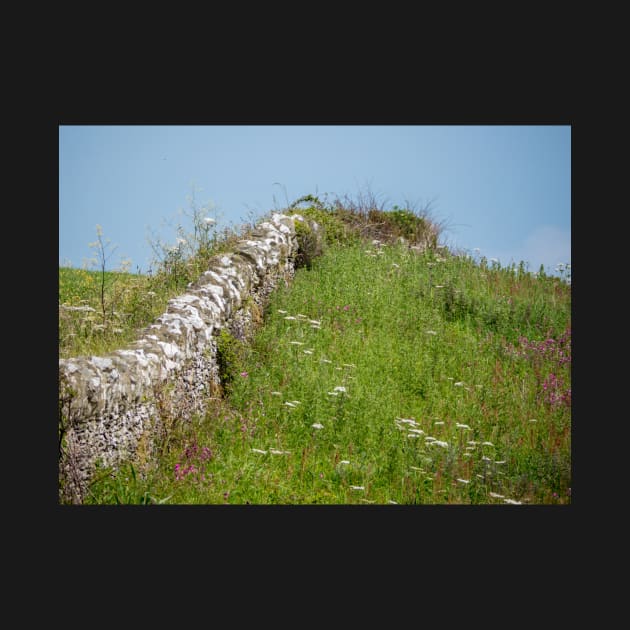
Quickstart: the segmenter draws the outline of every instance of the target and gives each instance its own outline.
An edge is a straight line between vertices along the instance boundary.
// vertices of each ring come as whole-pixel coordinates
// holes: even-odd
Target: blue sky
[[[567,125],[476,126],[372,125],[219,125],[213,126],[59,125],[59,264],[80,267],[95,254],[88,244],[96,240],[96,224],[102,225],[103,235],[115,247],[107,269],[115,269],[123,258],[131,260],[131,271],[149,269],[153,253],[148,239],[158,237],[164,242],[175,243],[176,233],[165,222],[182,220],[177,211],[190,209],[190,195],[194,188],[197,206],[213,205],[212,215],[223,225],[237,225],[275,209],[279,209],[303,195],[355,196],[368,188],[381,200],[401,206],[408,200],[420,208],[431,202],[432,216],[446,226],[441,243],[497,259],[504,265],[524,260],[534,272],[542,265],[552,274],[557,264],[571,262],[571,127]]]

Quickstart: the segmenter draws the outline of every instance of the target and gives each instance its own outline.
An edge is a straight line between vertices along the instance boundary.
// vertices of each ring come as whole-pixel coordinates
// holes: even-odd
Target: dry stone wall
[[[294,222],[306,220],[300,216],[274,213],[269,220],[259,223],[249,239],[240,241],[232,253],[216,256],[201,277],[189,286],[187,292],[169,301],[166,311],[130,346],[100,357],[94,356],[59,360],[59,452],[60,502],[82,503],[97,464],[114,467],[132,457],[151,461],[159,438],[170,429],[168,423],[190,420],[193,414],[203,412],[209,396],[216,392],[219,381],[216,357],[216,336],[222,328],[228,328],[236,337],[245,338],[252,329],[252,311],[263,309],[271,292],[281,283],[289,283],[295,271],[295,260],[299,249]],[[318,226],[309,221],[311,230],[318,231]]]

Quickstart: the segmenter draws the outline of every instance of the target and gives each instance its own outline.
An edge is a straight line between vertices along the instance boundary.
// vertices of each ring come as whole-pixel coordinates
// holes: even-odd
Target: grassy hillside
[[[523,265],[504,268],[435,248],[439,228],[424,215],[403,209],[357,208],[348,203],[327,206],[311,196],[293,207],[327,226],[328,242],[321,246],[311,242],[309,234],[300,234],[307,253],[291,287],[274,293],[262,326],[248,345],[223,333],[218,342],[224,397],[212,401],[209,413],[185,425],[176,423],[156,462],[138,460],[118,471],[102,470],[92,485],[88,503],[269,503],[386,504],[570,503],[571,484],[571,285],[564,279],[529,273]],[[421,240],[429,247],[423,251],[408,245]],[[322,249],[320,257],[307,255],[309,247]]]

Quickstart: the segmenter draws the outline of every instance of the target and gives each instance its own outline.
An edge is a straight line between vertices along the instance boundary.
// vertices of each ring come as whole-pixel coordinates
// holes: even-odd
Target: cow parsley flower
[[[448,443],[445,441],[435,440],[431,442],[432,445],[436,445],[440,446],[444,448],[448,448]]]

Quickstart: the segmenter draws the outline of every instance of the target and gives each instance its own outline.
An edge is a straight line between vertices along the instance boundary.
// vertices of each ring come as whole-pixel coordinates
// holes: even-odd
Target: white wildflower
[[[148,295],[152,297],[156,295],[157,294],[153,291],[148,291],[147,294]]]
[[[297,407],[297,405],[293,403],[289,402],[285,402],[284,405],[289,407],[293,408]]]
[[[492,461],[489,457],[485,456],[482,456],[482,461],[488,461],[488,462]]]
[[[270,448],[269,451],[271,453],[275,455],[290,454],[290,451],[285,451],[277,449]]]
[[[293,345],[305,345],[304,342],[294,341],[290,341],[289,343]]]
[[[416,434],[412,433],[408,433],[406,437],[411,438],[419,438],[420,436]]]
[[[435,420],[434,425],[440,426],[445,424],[445,422],[443,421],[436,421]]]
[[[448,448],[448,443],[444,441],[436,440],[435,440],[431,442],[432,445],[436,445],[440,446],[444,448]]]
[[[492,443],[488,441],[484,441],[483,443],[482,441],[482,445],[490,446],[494,446],[493,443]]]
[[[454,386],[458,387],[462,387],[463,386],[463,382],[456,382],[455,381]]]
[[[272,390],[271,395],[276,396],[280,396],[282,395],[281,392],[275,391],[273,391]]]
[[[343,386],[336,386],[335,388],[334,386],[334,391],[342,392],[346,392],[347,391],[345,387]]]
[[[286,320],[296,320],[296,317],[292,316],[287,316],[283,318]]]
[[[334,392],[335,391],[331,392],[327,392],[328,395],[333,396],[338,396],[339,394],[339,392]]]
[[[341,464],[346,465],[350,464],[350,461],[348,460],[342,460],[338,463],[341,465]]]
[[[341,365],[345,366],[343,367],[356,368],[356,365],[354,364],[350,364],[344,363]]]
[[[311,426],[316,429],[323,429],[324,427],[324,425],[320,423],[313,423]]]
[[[321,326],[317,325],[314,325],[314,324],[310,326],[312,329],[319,330],[321,329]]]
[[[431,335],[437,335],[437,332],[432,330],[426,330],[425,333]]]
[[[392,263],[392,265],[393,267],[400,268],[400,265],[396,264],[397,263]]]
[[[424,470],[418,467],[414,466],[409,466],[410,469],[421,472],[425,472]]]
[[[452,377],[446,377],[448,381],[449,380],[453,381],[455,379]]]
[[[293,401],[289,401],[295,404],[296,405],[298,405],[302,403],[298,400],[291,400]]]
[[[514,500],[507,498],[505,498],[504,501],[506,504],[521,505],[522,503],[522,502]]]
[[[308,320],[311,324],[319,326],[321,325],[321,322],[317,320]]]
[[[364,486],[360,486],[350,485],[350,489],[355,490],[365,490]]]
[[[489,496],[495,498],[505,498],[504,495],[498,494],[499,493],[489,492]]]
[[[313,350],[304,350],[303,352],[308,355],[312,355],[313,354]]]
[[[182,245],[187,243],[186,239],[180,237],[178,238],[177,239],[177,243]]]
[[[470,457],[473,455],[469,452],[465,452],[464,454],[463,452],[463,457]]]
[[[528,421],[533,422],[537,422],[537,419],[531,419]]]
[[[430,442],[436,441],[436,438],[435,438],[431,436],[426,436],[425,439],[425,441]]]
[[[252,448],[251,451],[257,453],[263,454],[267,454],[267,451],[255,448]]]
[[[392,500],[388,500],[388,504],[393,504],[398,505],[398,503],[397,502]]]
[[[471,441],[466,442],[470,445],[473,445],[474,446],[478,444],[478,442],[474,441],[471,440]]]
[[[396,420],[405,424],[409,424],[413,426],[418,426],[418,424],[415,420],[411,419],[398,418],[397,416]]]
[[[425,432],[423,430],[419,429],[408,429],[409,433],[412,433],[420,435],[424,435]]]
[[[494,463],[498,465],[504,464],[507,462],[504,460],[500,460],[502,461],[495,461]]]
[[[444,285],[434,285],[434,288],[444,288]]]
[[[210,217],[206,217],[202,220],[208,225],[212,225],[216,223],[216,220]]]
[[[278,309],[278,311],[277,312],[282,314],[286,314],[288,312],[285,310]]]
[[[331,360],[325,359],[320,359],[320,362],[325,363],[331,364],[332,362]]]
[[[459,428],[463,429],[470,430],[470,427],[466,424],[456,423],[456,427]]]
[[[470,483],[470,480],[463,479],[459,478],[458,478],[455,480],[461,483],[466,484]]]

